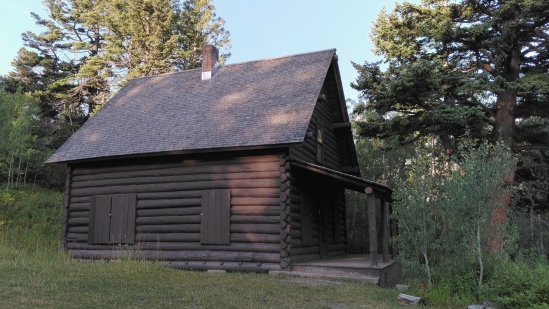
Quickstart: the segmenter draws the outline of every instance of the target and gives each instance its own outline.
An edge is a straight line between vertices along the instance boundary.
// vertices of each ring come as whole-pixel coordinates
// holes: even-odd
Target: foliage
[[[412,145],[406,146],[401,146],[395,138],[389,138],[384,140],[376,138],[366,138],[361,136],[355,135],[355,144],[360,171],[363,178],[382,183],[393,188],[395,184],[405,177],[405,162],[415,156],[415,152]],[[347,230],[348,252],[365,254],[369,252],[368,244],[367,217],[366,198],[363,193],[348,190],[346,193],[346,202]],[[354,115],[353,123],[359,120],[364,120],[369,121],[380,116],[373,112],[368,112],[361,115]],[[357,102],[350,102],[352,106],[356,106]],[[357,128],[353,127],[355,133]]]
[[[355,112],[374,111],[382,115],[373,121],[359,122],[360,135],[381,138],[395,136],[403,143],[412,143],[421,137],[437,135],[447,155],[459,153],[460,141],[466,140],[476,142],[487,140],[491,143],[504,142],[508,150],[520,155],[518,166],[508,171],[504,178],[506,184],[520,184],[518,194],[521,200],[517,205],[530,208],[534,212],[549,210],[548,196],[549,188],[549,151],[549,129],[547,125],[549,88],[547,84],[548,74],[549,3],[545,1],[515,0],[511,1],[473,0],[448,1],[444,0],[424,0],[421,4],[399,3],[391,13],[382,11],[373,27],[372,36],[378,54],[384,57],[384,64],[378,63],[354,64],[360,75],[353,87],[361,91],[368,104],[358,107]],[[490,214],[490,225],[503,225],[510,201],[503,195],[497,197],[501,205]],[[496,252],[501,249],[501,238],[495,234],[489,244],[490,250]]]
[[[64,181],[62,167],[44,167],[43,162],[57,149],[92,115],[103,105],[117,88],[131,78],[200,67],[202,45],[215,44],[222,52],[222,57],[228,58],[230,45],[229,33],[224,27],[224,20],[215,15],[215,8],[210,0],[134,0],[130,1],[110,0],[106,1],[88,0],[42,0],[48,16],[42,17],[34,13],[30,14],[44,32],[36,33],[28,31],[22,35],[25,47],[21,48],[12,63],[14,70],[0,79],[0,89],[11,94],[24,94],[36,99],[39,110],[24,136],[32,136],[32,160],[25,160],[24,169],[34,176],[34,181],[46,187],[60,188]]]
[[[6,175],[7,187],[21,183],[26,183],[29,166],[36,164],[40,157],[37,151],[32,146],[34,139],[32,128],[35,123],[35,119],[37,114],[36,101],[27,95],[11,94],[0,91],[0,175]]]
[[[394,216],[399,222],[399,234],[395,239],[403,266],[411,274],[418,275],[426,279],[428,283],[433,284],[434,279],[452,278],[455,287],[463,287],[462,293],[472,288],[474,292],[474,281],[480,289],[485,281],[485,244],[492,228],[487,220],[492,209],[498,205],[498,200],[493,197],[500,194],[499,190],[504,190],[502,177],[514,163],[512,156],[502,156],[505,152],[500,149],[506,146],[499,144],[493,146],[483,143],[478,147],[462,152],[462,159],[455,161],[440,160],[435,157],[422,157],[427,159],[415,163],[410,169],[408,178],[399,184],[395,191]]]
[[[6,189],[0,189],[0,243],[7,244],[22,249],[43,249],[54,248],[59,242],[59,237],[61,228],[62,200],[62,193],[54,191],[42,189],[38,187],[24,186],[18,188]]]
[[[483,290],[484,297],[489,297],[506,308],[548,308],[549,304],[549,266],[546,261],[539,261],[532,263],[528,263],[524,261],[512,261],[508,259],[500,259],[496,264],[491,279]]]

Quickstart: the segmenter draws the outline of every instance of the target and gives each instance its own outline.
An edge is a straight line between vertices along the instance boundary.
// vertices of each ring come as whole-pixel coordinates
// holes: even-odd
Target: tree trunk
[[[500,205],[491,210],[488,220],[488,224],[490,229],[490,236],[488,240],[487,249],[487,254],[495,254],[501,252],[503,245],[503,232],[502,227],[505,222],[511,198],[511,194],[508,188],[514,185],[516,169],[516,165],[510,167],[504,177],[504,188],[496,195]],[[506,89],[497,93],[496,109],[495,113],[496,123],[494,130],[494,140],[502,142],[512,151],[514,147],[515,115],[513,115],[517,100],[517,94],[512,90]],[[509,55],[503,61],[502,74],[505,79],[510,82],[519,78],[520,66],[520,47],[516,47],[511,50]]]
[[[491,210],[488,220],[490,235],[486,250],[487,254],[495,254],[501,252],[503,245],[503,232],[502,227],[506,220],[511,197],[511,193],[507,188],[513,185],[515,178],[516,166],[511,166],[504,177],[504,187],[501,193],[497,194],[498,206]],[[516,95],[510,91],[506,91],[498,95],[497,103],[495,140],[503,142],[511,150],[514,144],[513,135],[515,120],[512,114],[516,99]]]

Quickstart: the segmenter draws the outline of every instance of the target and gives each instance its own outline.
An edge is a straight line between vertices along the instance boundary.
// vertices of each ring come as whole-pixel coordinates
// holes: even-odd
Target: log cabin
[[[135,79],[131,80],[48,159],[47,163],[66,164],[66,182],[61,243],[70,256],[79,259],[111,259],[128,255],[158,261],[172,267],[186,269],[255,271],[259,272],[291,270],[292,265],[346,254],[345,188],[372,196],[367,205],[373,212],[370,239],[372,265],[377,266],[378,252],[383,251],[383,261],[389,260],[389,207],[391,188],[361,178],[341,81],[335,49],[220,66],[217,48],[204,46],[202,68]],[[384,219],[382,229],[377,229],[375,209],[380,203]]]

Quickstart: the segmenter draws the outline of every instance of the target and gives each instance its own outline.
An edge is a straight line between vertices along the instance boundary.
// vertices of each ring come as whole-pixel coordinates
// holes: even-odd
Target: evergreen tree
[[[525,0],[463,0],[452,2],[445,0],[424,0],[419,5],[407,3],[397,5],[391,13],[381,12],[373,28],[372,36],[378,55],[383,55],[387,66],[382,68],[380,63],[354,64],[360,74],[353,87],[361,91],[368,104],[356,110],[360,113],[365,109],[373,110],[385,116],[371,122],[360,122],[361,135],[379,137],[398,136],[401,142],[412,142],[419,137],[433,134],[439,137],[448,155],[456,154],[463,139],[487,140],[493,143],[500,141],[512,151],[520,156],[518,167],[514,167],[504,176],[506,185],[521,183],[521,195],[534,203],[538,210],[549,209],[548,198],[549,131],[547,126],[549,87],[549,42],[549,2]],[[498,195],[499,205],[491,211],[489,225],[498,226],[505,221],[510,201],[510,193]],[[501,249],[502,235],[494,234],[488,246],[489,251],[496,252]]]
[[[229,32],[223,28],[224,21],[215,15],[213,6],[209,0],[138,0],[42,0],[48,15],[44,17],[31,13],[36,22],[44,30],[39,33],[27,32],[23,34],[24,46],[12,63],[15,69],[7,75],[0,78],[0,87],[11,94],[27,94],[39,101],[40,112],[37,116],[39,125],[31,126],[35,149],[46,155],[58,147],[96,111],[105,103],[118,86],[131,78],[199,67],[201,63],[200,54],[202,45],[213,44],[229,55],[226,51],[229,47]],[[50,169],[46,173],[39,164],[35,167],[40,170],[37,177],[56,184],[58,179],[50,179],[49,175],[60,174]]]

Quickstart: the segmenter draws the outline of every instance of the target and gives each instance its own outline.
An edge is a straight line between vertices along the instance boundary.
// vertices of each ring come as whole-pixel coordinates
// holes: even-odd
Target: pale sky
[[[395,0],[372,1],[364,0],[213,0],[217,15],[226,20],[225,28],[231,32],[232,55],[227,64],[289,55],[333,48],[337,49],[341,74],[346,98],[357,100],[358,93],[348,85],[357,79],[357,71],[351,66],[351,61],[361,64],[367,61],[380,60],[371,51],[373,47],[369,35],[372,24],[383,7],[390,11],[394,6]],[[41,32],[40,28],[35,25],[29,13],[34,12],[45,18],[46,13],[40,0],[0,0],[0,64],[0,74],[4,75],[12,69],[10,64],[22,44],[21,33],[28,31]]]

